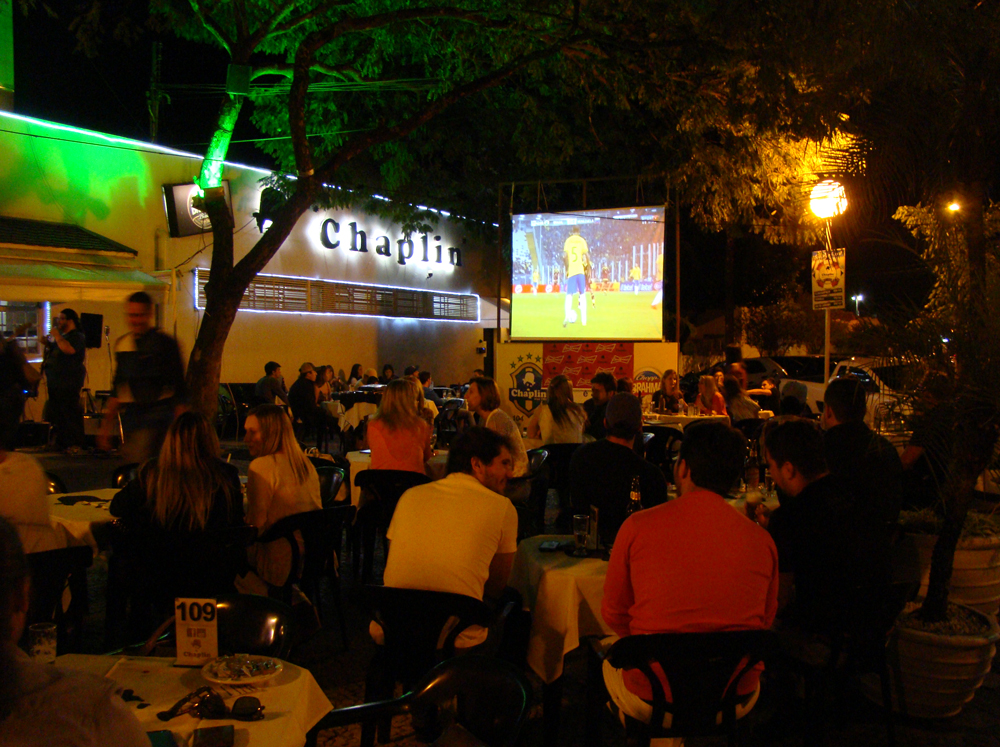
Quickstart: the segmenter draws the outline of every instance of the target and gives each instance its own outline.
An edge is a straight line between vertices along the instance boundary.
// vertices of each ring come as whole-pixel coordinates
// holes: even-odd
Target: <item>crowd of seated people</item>
[[[586,419],[586,414],[582,406],[574,402],[572,386],[568,378],[561,374],[553,377],[547,389],[547,400],[534,411],[527,423],[527,434],[529,438],[541,438],[543,444],[564,443],[581,443],[583,439],[583,432]]]

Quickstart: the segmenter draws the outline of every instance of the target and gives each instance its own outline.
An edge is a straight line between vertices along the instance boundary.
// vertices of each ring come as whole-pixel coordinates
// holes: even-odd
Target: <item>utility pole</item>
[[[161,61],[161,42],[154,41],[152,47],[151,72],[150,87],[147,93],[147,105],[149,114],[150,136],[150,141],[154,143],[157,141],[159,125],[159,113],[160,103],[163,98],[170,98],[161,90],[160,83]]]

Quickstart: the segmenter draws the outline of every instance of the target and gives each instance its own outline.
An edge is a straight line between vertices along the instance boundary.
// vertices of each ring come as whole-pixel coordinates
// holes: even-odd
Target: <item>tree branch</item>
[[[310,11],[274,27],[274,31],[279,32],[286,32],[292,30],[306,22],[322,15],[336,7],[353,6],[355,3],[349,0],[345,2],[328,2],[324,3]],[[292,4],[298,4],[293,1]]]
[[[349,77],[356,82],[365,82],[360,76],[354,64],[347,64],[332,66],[314,62],[309,69],[313,72],[331,76]],[[267,75],[280,75],[291,79],[294,73],[294,63],[276,63],[265,67],[255,68],[251,75],[251,80]],[[373,78],[366,81],[371,82]]]
[[[329,160],[322,165],[317,172],[317,179],[320,183],[329,181],[339,168],[352,158],[371,147],[405,136],[432,119],[453,104],[469,96],[496,86],[515,73],[528,65],[551,56],[574,43],[575,39],[566,39],[561,42],[523,56],[483,77],[455,89],[431,103],[409,118],[393,126],[381,125],[372,130],[352,138]]]
[[[257,30],[249,38],[250,45],[254,49],[269,36],[276,31],[279,23],[299,2],[299,0],[285,0],[285,2],[277,8],[271,16],[263,22]]]
[[[200,0],[189,0],[192,9],[206,30],[218,40],[228,54],[232,54],[233,41],[227,38],[222,27],[204,13],[201,7]]]

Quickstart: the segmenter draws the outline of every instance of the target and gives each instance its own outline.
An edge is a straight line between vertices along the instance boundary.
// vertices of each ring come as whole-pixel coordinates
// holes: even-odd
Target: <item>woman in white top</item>
[[[259,534],[264,534],[276,521],[290,515],[321,509],[322,505],[318,475],[315,468],[304,454],[295,438],[292,424],[282,408],[276,405],[264,404],[251,409],[245,421],[246,434],[244,440],[253,458],[248,470],[247,493],[247,523],[257,526]],[[290,571],[291,549],[284,539],[262,545],[256,542],[250,549],[249,558],[257,573],[262,579],[273,585],[283,585]]]
[[[536,409],[527,424],[528,438],[541,438],[544,444],[563,443],[581,443],[583,439],[583,429],[586,416],[582,407],[574,402],[572,386],[565,375],[557,375],[552,379],[548,388],[548,401]]]
[[[507,413],[500,409],[500,393],[495,381],[488,377],[475,377],[470,382],[465,397],[468,409],[475,414],[480,424],[502,435],[508,439],[513,460],[513,477],[519,477],[526,474],[528,465],[527,453],[517,426]]]

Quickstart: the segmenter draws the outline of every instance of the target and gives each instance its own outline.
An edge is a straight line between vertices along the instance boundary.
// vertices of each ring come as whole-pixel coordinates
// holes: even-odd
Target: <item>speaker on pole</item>
[[[102,343],[102,339],[103,315],[99,314],[79,313],[81,328],[85,336],[87,348],[100,348]]]

